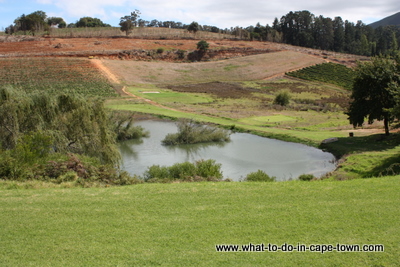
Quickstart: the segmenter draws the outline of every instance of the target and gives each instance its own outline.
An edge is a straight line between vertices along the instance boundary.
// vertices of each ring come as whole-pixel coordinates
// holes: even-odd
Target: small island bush
[[[257,182],[274,182],[276,178],[277,177],[271,177],[263,171],[261,170],[256,171],[258,172],[253,172],[248,174],[244,180],[244,181]]]
[[[289,104],[291,96],[290,95],[287,91],[281,91],[279,92],[278,92],[274,100],[274,104],[277,104],[283,106],[287,106]]]

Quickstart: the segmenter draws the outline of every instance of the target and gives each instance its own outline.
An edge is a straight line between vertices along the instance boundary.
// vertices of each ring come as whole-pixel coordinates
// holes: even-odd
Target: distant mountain
[[[400,27],[400,12],[399,12],[395,14],[387,17],[383,19],[373,23],[372,23],[367,26],[370,26],[374,28],[376,28],[380,26],[395,25],[399,27]]]

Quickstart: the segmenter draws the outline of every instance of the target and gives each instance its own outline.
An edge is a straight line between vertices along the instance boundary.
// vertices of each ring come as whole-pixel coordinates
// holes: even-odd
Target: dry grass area
[[[132,61],[126,61],[104,60],[103,63],[126,84],[146,83],[163,85],[197,83],[202,83],[218,81],[238,81],[261,80],[277,75],[283,75],[285,72],[324,62],[324,59],[293,51],[282,51],[278,52],[229,59],[220,61],[189,63],[152,62]]]

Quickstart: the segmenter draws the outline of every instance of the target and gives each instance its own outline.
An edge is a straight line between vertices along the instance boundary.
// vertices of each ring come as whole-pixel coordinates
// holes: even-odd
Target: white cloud
[[[131,0],[35,0],[39,4],[58,7],[59,13],[65,14],[66,17],[77,20],[81,17],[86,16],[98,17],[106,22],[115,26],[118,25],[120,17],[127,14],[135,9],[139,9],[142,13],[141,18],[148,20],[156,19],[163,21],[169,20],[178,21],[185,23],[196,21],[201,24],[205,24],[217,26],[221,28],[240,26],[244,27],[254,25],[259,22],[263,25],[272,23],[275,17],[279,19],[284,15],[291,11],[309,10],[312,13],[317,16],[321,15],[333,18],[339,15],[344,20],[348,20],[356,23],[359,19],[366,23],[370,23],[400,11],[400,1],[396,0],[357,0],[353,1],[345,0],[310,0],[306,1],[290,0],[283,1],[271,0],[267,1],[263,0],[213,0],[193,1],[183,0],[165,1],[153,0],[134,2]]]

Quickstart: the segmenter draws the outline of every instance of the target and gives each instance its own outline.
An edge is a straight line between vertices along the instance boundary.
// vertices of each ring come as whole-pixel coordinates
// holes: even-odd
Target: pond
[[[129,140],[119,144],[120,151],[123,159],[122,168],[132,175],[142,175],[151,165],[169,166],[187,161],[194,162],[201,159],[213,159],[218,163],[222,164],[221,168],[224,178],[229,178],[235,181],[240,181],[250,173],[261,169],[270,176],[275,176],[278,181],[297,179],[300,174],[312,174],[318,177],[336,169],[336,161],[333,155],[316,148],[296,143],[286,142],[245,133],[232,133],[230,142],[219,144],[203,144],[168,146],[164,146],[160,143],[168,133],[177,133],[177,127],[174,122],[149,120],[135,123],[150,131],[150,137],[139,140]]]

